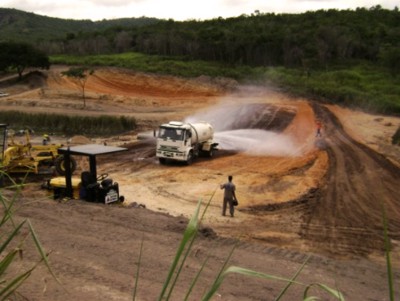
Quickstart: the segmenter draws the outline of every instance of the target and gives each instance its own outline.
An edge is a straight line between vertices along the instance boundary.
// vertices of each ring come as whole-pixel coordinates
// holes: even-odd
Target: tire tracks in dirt
[[[338,255],[368,255],[372,251],[380,251],[384,250],[383,207],[386,210],[390,237],[396,240],[400,239],[400,209],[398,205],[400,201],[400,196],[397,189],[400,178],[400,169],[383,156],[352,139],[344,130],[337,118],[325,106],[313,104],[313,108],[317,117],[324,122],[324,137],[318,143],[319,147],[324,148],[328,153],[330,163],[326,181],[314,199],[308,203],[308,207],[302,217],[304,222],[300,231],[300,235],[311,247]]]

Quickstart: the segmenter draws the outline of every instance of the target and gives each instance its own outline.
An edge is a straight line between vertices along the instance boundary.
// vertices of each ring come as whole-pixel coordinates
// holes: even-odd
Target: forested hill
[[[143,53],[173,56],[183,56],[196,59],[219,61],[235,65],[264,66],[283,65],[288,67],[317,65],[322,67],[331,62],[337,63],[340,61],[346,63],[350,60],[363,60],[376,61],[385,51],[400,50],[400,13],[397,8],[393,10],[387,10],[377,6],[369,9],[361,8],[354,10],[322,10],[297,14],[285,14],[259,13],[226,19],[220,18],[201,22],[197,21],[175,22],[170,20],[160,22],[144,27],[132,29],[128,36],[132,41],[135,50]]]
[[[228,18],[219,18],[203,21],[195,20],[181,21],[140,18],[109,20],[94,22],[87,20],[76,21],[45,17],[10,9],[0,9],[0,43],[6,41],[27,42],[32,44],[51,58],[52,63],[97,66],[102,65],[123,67],[142,71],[185,76],[196,76],[203,75],[231,77],[240,80],[263,82],[264,79],[280,86],[293,93],[323,100],[366,108],[370,110],[400,114],[400,13],[398,8],[387,10],[378,5],[370,8],[358,8],[354,10],[338,10],[334,9],[313,11],[296,14],[280,14],[255,12],[250,15]],[[8,58],[3,65],[7,68]]]
[[[95,21],[87,20],[77,20],[56,18],[39,15],[14,9],[0,8],[0,42],[28,42],[33,44],[45,40],[64,40],[68,35],[82,33],[101,31],[113,27],[130,27],[148,25],[158,21],[159,19],[142,17],[140,18],[129,18],[110,20]]]
[[[0,9],[0,41],[9,40],[17,40],[30,41],[50,55],[59,54],[77,54],[81,55],[118,53],[134,51],[144,53],[221,62],[234,65],[304,67],[322,67],[332,63],[346,63],[350,60],[365,60],[373,62],[385,56],[392,56],[400,52],[400,11],[396,8],[392,10],[382,9],[379,5],[371,8],[359,8],[355,10],[322,10],[297,14],[256,13],[228,19],[219,18],[203,21],[192,20],[181,22],[170,20],[159,20],[146,18],[107,20],[96,22],[85,20],[80,21],[51,18],[9,9]]]

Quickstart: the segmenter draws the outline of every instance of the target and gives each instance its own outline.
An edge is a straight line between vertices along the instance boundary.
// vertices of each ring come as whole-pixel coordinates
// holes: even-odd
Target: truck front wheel
[[[193,162],[193,153],[191,150],[188,155],[186,163],[187,165],[191,165]]]

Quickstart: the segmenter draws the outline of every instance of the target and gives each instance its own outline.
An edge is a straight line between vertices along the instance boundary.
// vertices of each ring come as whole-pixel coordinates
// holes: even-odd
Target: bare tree
[[[83,106],[85,109],[86,105],[85,88],[85,87],[90,75],[94,75],[94,70],[86,68],[87,67],[74,67],[76,68],[71,68],[66,71],[62,72],[62,75],[66,76],[73,79],[80,87],[82,91]]]

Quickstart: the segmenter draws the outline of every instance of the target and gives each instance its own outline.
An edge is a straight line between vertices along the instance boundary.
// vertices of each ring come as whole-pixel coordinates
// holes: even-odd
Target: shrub
[[[400,145],[400,125],[399,127],[395,133],[392,138],[392,144]]]
[[[0,300],[10,300],[9,297],[16,295],[19,287],[30,277],[32,273],[41,262],[44,262],[55,279],[56,279],[50,268],[47,255],[44,250],[32,225],[28,219],[24,220],[20,223],[16,224],[13,219],[14,206],[19,197],[22,185],[16,183],[6,174],[0,171],[0,185],[5,178],[12,183],[11,187],[14,192],[11,197],[7,197],[3,194],[3,190],[0,189],[0,204],[3,208],[3,214],[0,221],[0,228],[1,232],[0,241]],[[37,263],[32,266],[24,267],[22,273],[20,267],[14,269],[14,264],[19,258],[23,252],[23,243],[30,235],[36,247],[41,259]],[[24,228],[27,228],[27,234],[22,234]]]
[[[68,135],[82,134],[92,136],[104,136],[116,134],[134,130],[136,127],[136,121],[134,118],[122,116],[111,116],[105,115],[97,117],[81,116],[72,116],[53,114],[34,114],[15,111],[2,111],[0,114],[0,120],[14,128],[19,127],[23,129],[31,128],[35,131],[51,132]]]

